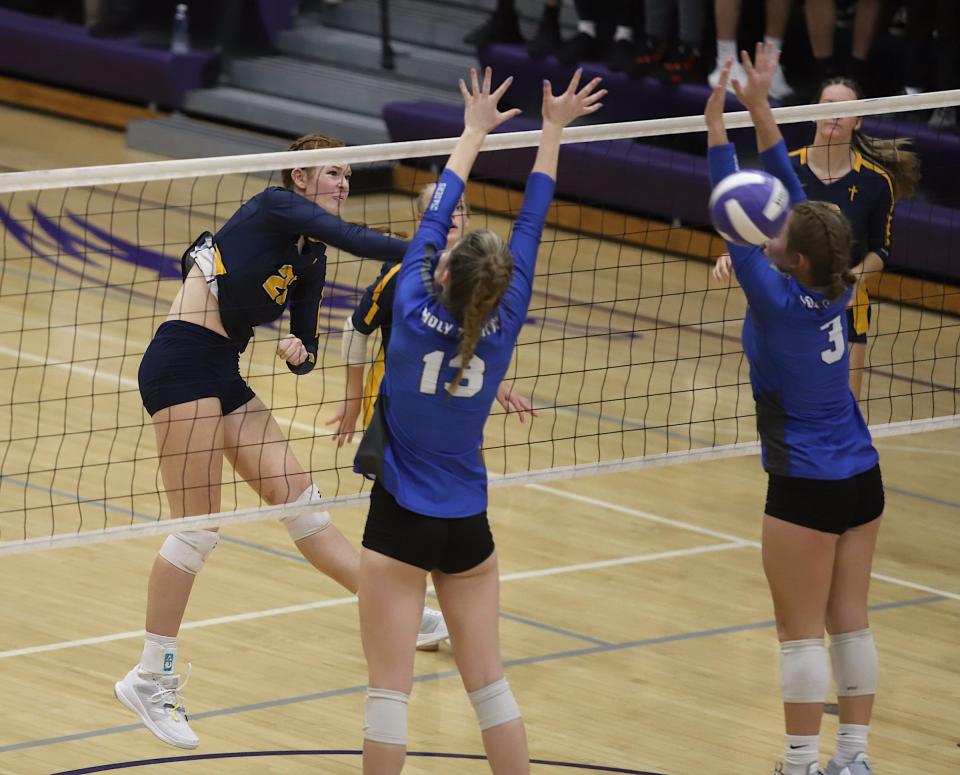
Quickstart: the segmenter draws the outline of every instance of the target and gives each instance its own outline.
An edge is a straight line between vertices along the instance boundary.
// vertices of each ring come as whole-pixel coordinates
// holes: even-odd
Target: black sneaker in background
[[[658,40],[651,38],[646,38],[637,50],[634,68],[630,74],[635,77],[642,77],[646,76],[659,77],[660,72],[666,52],[665,46]]]
[[[623,39],[619,39],[612,42],[608,50],[607,68],[613,72],[623,72],[630,75],[636,67],[636,50],[632,41]]]
[[[594,61],[598,59],[600,49],[597,38],[581,31],[575,37],[563,42],[556,54],[558,60],[564,65],[571,66],[587,61]]]
[[[484,23],[463,37],[463,43],[481,48],[488,46],[494,43],[522,43],[523,39],[519,26],[518,18],[515,12],[508,13],[494,12]]]
[[[558,17],[554,13],[551,18],[545,13],[539,23],[535,36],[527,45],[527,49],[531,58],[539,60],[557,52],[562,44],[560,33]]]
[[[701,66],[699,50],[681,43],[667,53],[663,60],[660,72],[662,83],[676,85],[685,83],[704,82],[705,78]]]

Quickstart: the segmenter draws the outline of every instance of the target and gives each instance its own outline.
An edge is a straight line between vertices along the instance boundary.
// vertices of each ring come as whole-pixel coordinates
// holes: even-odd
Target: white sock
[[[717,67],[722,68],[723,64],[729,59],[733,59],[736,64],[738,60],[737,44],[736,40],[727,40],[717,39]]]
[[[764,43],[772,45],[777,52],[782,51],[782,38],[765,35],[764,39]]]
[[[836,752],[833,758],[834,762],[842,767],[852,762],[857,754],[866,751],[869,726],[863,725],[840,723],[836,739]]]
[[[584,33],[592,37],[596,37],[596,27],[594,21],[582,21],[578,21],[578,32]]]
[[[624,40],[629,41],[633,41],[633,31],[631,27],[622,25],[618,25],[615,30],[614,37],[614,41]]]
[[[147,632],[145,638],[144,646],[140,662],[140,672],[163,675],[173,675],[176,671],[177,638],[158,635]]]
[[[819,753],[819,735],[807,736],[788,735],[785,736],[784,759],[784,775],[808,775],[809,765],[818,761]]]

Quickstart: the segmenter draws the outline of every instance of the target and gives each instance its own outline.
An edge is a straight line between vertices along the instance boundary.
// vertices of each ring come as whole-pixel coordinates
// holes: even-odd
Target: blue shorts
[[[151,416],[162,409],[204,398],[214,397],[220,399],[222,415],[227,415],[242,406],[256,396],[241,376],[239,369],[240,350],[232,341],[213,331],[195,324],[179,321],[166,321],[159,326],[142,359],[138,374],[139,387],[144,407]]]

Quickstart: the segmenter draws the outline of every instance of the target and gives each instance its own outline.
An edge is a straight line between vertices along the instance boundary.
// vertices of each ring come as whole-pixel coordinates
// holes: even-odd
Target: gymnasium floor
[[[509,677],[523,709],[538,772],[771,773],[782,744],[775,633],[757,546],[765,480],[755,455],[495,489],[490,508],[503,574],[502,636]],[[133,769],[174,773],[357,772],[365,675],[353,597],[306,566],[277,524],[268,522],[230,528],[195,588],[181,640],[181,663],[196,666],[184,696],[202,747],[182,752],[155,741],[112,696],[112,685],[139,656],[146,578],[158,538],[0,558],[0,678],[8,692],[0,732],[0,773],[103,771],[111,763],[140,761]],[[139,357],[176,286],[163,262],[210,221],[207,192],[176,187],[143,191],[137,213],[103,192],[0,201],[15,217],[71,211],[140,249],[136,261],[104,261],[96,236],[59,267],[28,257],[22,242],[5,233],[0,342],[1,428],[9,429],[0,472],[0,540],[57,531],[151,519],[160,511],[153,440],[134,388]],[[515,472],[753,440],[749,393],[736,339],[744,306],[739,292],[709,284],[706,265],[548,229],[549,256],[516,358],[517,386],[545,408],[531,427],[503,415],[490,420],[485,448],[492,471]],[[960,631],[958,429],[878,439],[888,497],[871,598],[882,680],[869,748],[879,774],[959,772],[960,676],[955,664]],[[885,303],[875,306],[868,407],[871,424],[956,413],[958,321]],[[325,425],[344,386],[336,336],[327,343],[327,368],[302,380],[277,374],[270,331],[250,350],[251,382],[273,408],[325,494],[356,492],[358,481],[344,471],[352,451],[335,456]],[[410,710],[410,750],[432,755],[408,759],[410,773],[481,773],[480,741],[448,649],[417,656],[417,682]],[[114,132],[0,106],[0,166],[7,170],[140,160]],[[336,332],[354,289],[373,276],[377,267],[333,253],[327,327]],[[350,217],[371,222],[410,218],[406,196],[351,201]],[[263,181],[229,181],[215,196],[226,214]],[[348,538],[358,545],[364,509],[350,506],[333,515]],[[225,489],[224,507],[255,505],[243,486]],[[821,740],[829,753],[837,718],[826,715]],[[505,230],[505,220],[476,214],[474,224]],[[167,201],[166,211],[143,208],[146,201]],[[587,308],[558,300],[603,300]]]

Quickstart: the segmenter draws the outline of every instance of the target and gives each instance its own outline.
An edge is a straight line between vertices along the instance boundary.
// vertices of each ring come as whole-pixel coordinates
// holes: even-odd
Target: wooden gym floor
[[[535,772],[771,773],[782,744],[775,633],[757,548],[765,482],[757,457],[749,456],[495,489],[490,512],[501,560],[504,659],[527,723]],[[136,770],[176,773],[358,772],[364,674],[354,598],[307,566],[273,521],[230,528],[195,587],[181,639],[181,662],[196,666],[185,695],[202,746],[191,755],[156,742],[112,696],[112,686],[139,656],[146,578],[159,538],[0,558],[0,678],[7,695],[0,732],[0,773],[48,773],[137,761]],[[38,225],[45,215],[76,236],[81,221],[86,247],[63,251],[58,267],[37,257],[7,228],[0,305],[1,411],[0,541],[155,518],[164,509],[157,491],[154,442],[134,386],[139,357],[176,287],[171,260],[195,234],[261,188],[263,180],[228,181],[213,192],[176,185],[114,196],[102,191],[0,197],[5,212]],[[531,315],[516,357],[517,386],[544,408],[531,427],[498,415],[489,423],[486,445],[491,470],[514,472],[753,440],[749,391],[737,341],[743,296],[708,282],[706,265],[548,228]],[[960,678],[955,662],[960,631],[958,429],[878,439],[888,498],[871,597],[882,675],[869,749],[880,774],[960,772]],[[874,306],[867,407],[872,424],[957,413],[957,320],[882,302]],[[344,387],[337,335],[329,337],[323,369],[302,380],[279,372],[272,357],[274,331],[262,332],[248,359],[251,383],[276,413],[325,494],[357,492],[360,483],[346,470],[352,450],[335,456],[324,425]],[[417,655],[417,682],[410,710],[410,750],[436,755],[409,758],[409,773],[481,773],[480,740],[448,649]],[[0,106],[0,164],[6,170],[137,160],[118,133]],[[332,251],[325,327],[336,332],[357,288],[374,276],[376,267]],[[409,198],[396,194],[351,200],[349,218],[409,226]],[[334,520],[358,546],[363,508],[337,509]],[[256,505],[243,485],[225,488],[224,508]],[[824,758],[831,749],[837,717],[826,715],[822,735]],[[55,232],[34,226],[34,253],[43,253]],[[476,212],[474,223],[506,232],[506,220]],[[96,226],[115,238],[109,263]]]

